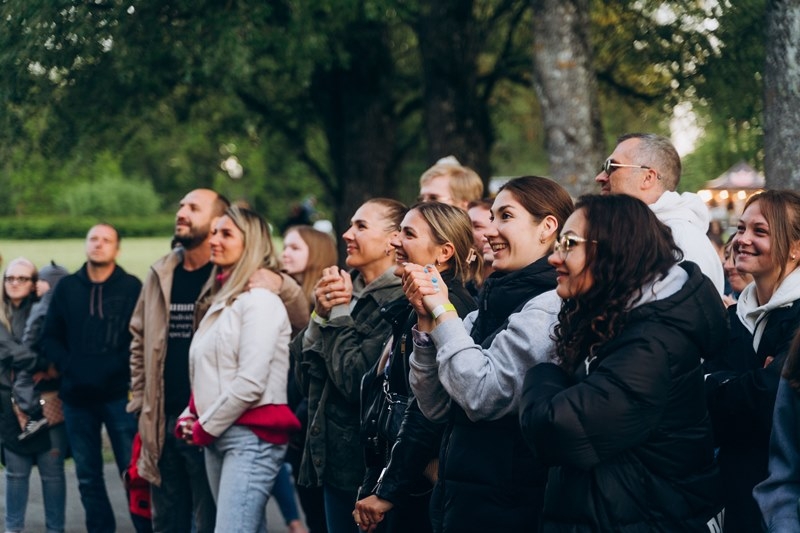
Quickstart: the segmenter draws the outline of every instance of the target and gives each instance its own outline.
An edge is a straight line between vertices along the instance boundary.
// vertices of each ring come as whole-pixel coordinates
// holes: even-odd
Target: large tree
[[[797,147],[800,143],[800,0],[769,0],[767,6],[766,34],[767,38],[764,74],[764,126],[765,172],[767,183],[771,188],[800,188],[800,152]]]
[[[542,110],[551,175],[575,195],[591,190],[598,165],[605,152],[598,100],[597,83],[593,67],[591,42],[589,36],[589,0],[534,0],[534,44],[533,48],[534,84]]]

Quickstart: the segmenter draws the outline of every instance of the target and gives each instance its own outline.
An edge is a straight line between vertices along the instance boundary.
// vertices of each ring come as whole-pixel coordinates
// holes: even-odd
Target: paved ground
[[[134,529],[131,523],[122,483],[117,475],[115,466],[108,462],[105,466],[105,478],[112,504],[116,512],[117,528],[118,533],[133,533]],[[67,504],[66,533],[79,533],[85,531],[84,522],[84,514],[78,492],[73,461],[68,461],[65,468],[67,481]],[[30,492],[26,518],[26,532],[31,533],[45,532],[44,511],[42,500],[41,483],[35,467],[30,480]],[[285,533],[287,530],[276,504],[271,499],[267,507],[268,524],[268,533]],[[5,476],[3,471],[0,476],[0,502],[1,516],[5,516]]]

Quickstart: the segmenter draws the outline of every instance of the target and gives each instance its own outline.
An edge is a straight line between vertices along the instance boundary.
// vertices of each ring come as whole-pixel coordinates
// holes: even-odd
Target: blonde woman
[[[286,309],[277,295],[266,289],[248,287],[249,278],[261,267],[276,268],[277,262],[266,222],[258,215],[246,208],[230,207],[211,230],[211,261],[214,265],[208,293],[204,298],[208,309],[199,324],[190,348],[190,375],[193,396],[189,406],[180,419],[176,429],[187,442],[205,447],[206,468],[211,490],[217,504],[216,530],[244,532],[259,530],[265,519],[265,507],[277,473],[282,464],[290,432],[299,428],[299,423],[286,404],[286,381],[289,364],[288,351],[290,324]]]

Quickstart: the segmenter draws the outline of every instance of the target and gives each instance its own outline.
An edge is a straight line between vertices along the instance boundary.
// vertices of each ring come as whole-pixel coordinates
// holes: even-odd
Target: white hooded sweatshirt
[[[703,273],[711,279],[721,296],[724,290],[724,276],[721,259],[706,235],[709,224],[709,210],[698,194],[687,192],[680,194],[668,190],[654,203],[649,206],[659,220],[670,228],[674,239],[677,245],[683,252],[685,260],[693,262],[698,265]]]

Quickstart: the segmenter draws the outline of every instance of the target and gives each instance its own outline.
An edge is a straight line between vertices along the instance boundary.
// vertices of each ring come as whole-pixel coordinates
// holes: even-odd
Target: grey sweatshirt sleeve
[[[510,316],[508,327],[497,335],[488,350],[476,345],[463,325],[453,320],[444,322],[430,333],[436,349],[435,363],[438,371],[438,381],[451,400],[457,403],[472,421],[497,419],[517,411],[523,381],[526,371],[539,362],[550,361],[554,355],[554,343],[550,337],[562,302],[553,290],[531,299],[520,311]],[[440,396],[430,379],[433,363],[428,352],[415,348],[412,363],[412,387],[424,414],[434,420],[441,417],[442,401],[433,401]],[[429,403],[421,398],[420,393],[432,396]]]

